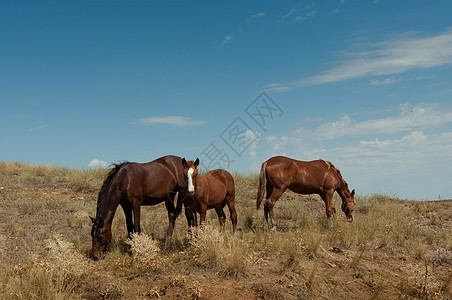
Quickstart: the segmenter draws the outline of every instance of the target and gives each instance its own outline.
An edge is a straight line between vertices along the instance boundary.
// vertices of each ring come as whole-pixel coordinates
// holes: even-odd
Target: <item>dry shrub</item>
[[[132,235],[132,239],[127,240],[126,242],[130,247],[134,263],[143,268],[150,268],[155,269],[157,266],[156,258],[159,258],[160,249],[158,246],[158,242],[152,239],[153,238],[144,233],[135,233]]]
[[[249,251],[248,247],[245,242],[228,232],[220,233],[217,226],[213,226],[209,224],[205,224],[205,225],[192,229],[192,236],[190,241],[192,256],[194,259],[194,264],[206,268],[211,268],[218,269],[221,275],[236,276],[245,275],[247,272],[248,259],[246,255]]]
[[[91,263],[80,253],[76,250],[74,244],[70,242],[65,241],[61,234],[55,234],[54,236],[46,241],[46,247],[49,252],[46,260],[41,264],[51,270],[65,274],[69,274],[78,278],[85,274],[89,270]]]

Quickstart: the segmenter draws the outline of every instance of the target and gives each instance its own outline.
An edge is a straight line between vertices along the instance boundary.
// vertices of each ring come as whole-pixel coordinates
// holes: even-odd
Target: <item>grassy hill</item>
[[[173,240],[165,245],[164,236],[168,222],[164,204],[142,208],[142,226],[144,233],[130,241],[126,238],[125,217],[119,207],[113,223],[113,239],[110,251],[100,260],[95,262],[89,259],[91,221],[87,217],[95,215],[97,195],[107,170],[83,170],[49,166],[32,165],[16,162],[0,162],[0,299],[218,299],[220,294],[222,298],[261,299],[389,299],[452,299],[452,201],[428,202],[397,200],[384,195],[356,196],[355,222],[348,223],[341,211],[336,217],[333,229],[328,229],[322,200],[316,196],[301,196],[287,191],[276,204],[275,211],[278,226],[276,231],[263,230],[263,211],[254,209],[258,179],[256,174],[234,174],[236,185],[236,206],[239,218],[238,231],[234,236],[229,219],[225,234],[220,234],[215,212],[209,212],[207,226],[196,231],[192,239],[188,240],[185,216],[178,217]],[[340,199],[337,197],[333,202],[340,212]]]

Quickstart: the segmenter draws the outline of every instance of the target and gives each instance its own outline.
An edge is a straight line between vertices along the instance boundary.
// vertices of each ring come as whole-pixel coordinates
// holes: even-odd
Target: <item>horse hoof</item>
[[[347,219],[350,223],[354,221],[354,217],[352,216]]]

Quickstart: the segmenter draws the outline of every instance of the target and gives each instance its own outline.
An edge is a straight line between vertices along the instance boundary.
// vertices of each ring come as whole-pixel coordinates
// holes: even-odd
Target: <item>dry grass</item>
[[[152,298],[209,299],[217,296],[219,289],[224,297],[229,298],[238,294],[245,298],[275,299],[360,298],[374,299],[405,298],[445,299],[452,297],[452,227],[451,202],[412,202],[393,199],[385,195],[373,195],[357,197],[355,222],[349,224],[339,209],[332,230],[327,227],[322,200],[317,197],[285,193],[275,206],[277,231],[263,230],[263,212],[254,209],[258,174],[234,174],[236,185],[236,203],[239,219],[237,232],[233,235],[231,221],[227,221],[225,234],[220,234],[216,214],[209,211],[205,226],[193,230],[192,237],[188,236],[185,218],[178,219],[173,240],[165,242],[165,231],[168,221],[164,205],[142,208],[142,227],[145,232],[128,240],[122,210],[118,209],[113,224],[113,241],[109,252],[98,262],[90,261],[88,253],[91,244],[89,215],[95,214],[97,194],[107,170],[76,170],[62,167],[32,166],[19,162],[0,163],[0,299],[119,299]],[[335,198],[334,204],[340,209],[340,199]]]
[[[190,239],[190,245],[189,254],[193,259],[193,264],[202,268],[211,268],[217,270],[222,276],[235,276],[246,275],[249,262],[247,262],[247,253],[249,253],[249,246],[241,239],[228,232],[221,234],[218,229],[218,227],[211,224],[207,224],[192,230],[192,236]]]

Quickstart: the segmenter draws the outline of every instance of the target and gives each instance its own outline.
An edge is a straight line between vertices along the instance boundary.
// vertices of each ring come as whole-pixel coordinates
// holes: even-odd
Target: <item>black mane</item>
[[[103,199],[104,199],[104,196],[114,177],[123,166],[129,162],[121,162],[123,163],[116,164],[112,164],[111,166],[112,168],[107,175],[100,190],[98,194],[97,209],[96,216],[96,220],[100,217]]]

